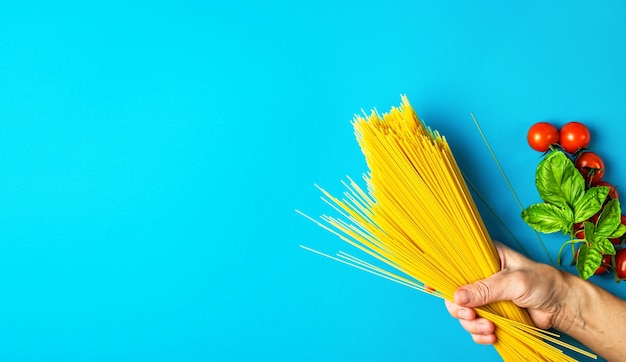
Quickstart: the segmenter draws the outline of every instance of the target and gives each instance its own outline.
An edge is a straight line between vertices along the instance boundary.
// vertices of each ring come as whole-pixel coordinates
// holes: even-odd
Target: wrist
[[[592,327],[587,320],[588,314],[584,311],[590,311],[593,299],[597,300],[596,291],[592,284],[576,276],[566,272],[560,271],[563,281],[562,285],[563,287],[563,297],[559,299],[561,302],[559,307],[553,318],[553,327],[562,332],[574,336],[584,333],[589,333],[589,329]]]

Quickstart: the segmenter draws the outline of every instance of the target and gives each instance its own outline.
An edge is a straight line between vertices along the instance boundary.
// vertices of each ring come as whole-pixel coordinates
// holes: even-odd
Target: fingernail
[[[469,303],[471,299],[471,297],[468,291],[463,289],[460,289],[456,291],[455,296],[455,301],[457,304],[461,304],[461,305]]]

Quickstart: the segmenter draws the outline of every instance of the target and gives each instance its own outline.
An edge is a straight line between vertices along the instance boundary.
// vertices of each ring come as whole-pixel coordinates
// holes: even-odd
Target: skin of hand
[[[626,347],[622,337],[626,323],[626,302],[594,284],[568,273],[545,264],[534,262],[500,243],[496,244],[501,263],[501,271],[488,278],[459,288],[454,295],[454,302],[446,301],[446,308],[453,317],[458,319],[463,328],[469,332],[476,343],[483,344],[492,344],[496,340],[494,324],[486,319],[478,317],[473,308],[498,301],[509,300],[521,307],[526,309],[537,327],[545,329],[552,327],[576,339],[598,354],[610,361],[623,359],[626,354]]]

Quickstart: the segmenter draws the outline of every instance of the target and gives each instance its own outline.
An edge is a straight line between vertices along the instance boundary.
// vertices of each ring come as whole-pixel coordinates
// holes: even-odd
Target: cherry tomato
[[[581,230],[576,231],[575,236],[576,239],[579,239],[584,240],[585,238],[585,234],[583,229],[579,229]]]
[[[621,249],[619,250],[618,250],[615,256],[615,271],[616,275],[619,279],[623,279],[626,278],[626,249]]]
[[[573,154],[579,150],[588,146],[590,141],[590,133],[588,128],[583,124],[579,122],[569,122],[562,127],[560,131],[559,139],[560,144],[565,151],[571,154]]]
[[[616,187],[612,184],[608,182],[604,181],[601,181],[594,185],[597,186],[605,186],[609,187],[608,199],[610,200],[614,199],[618,199],[619,197]]]
[[[610,267],[611,265],[611,256],[609,255],[604,255],[600,266],[596,270],[594,274],[596,275],[600,275],[606,273]]]
[[[584,222],[578,222],[580,223],[575,223],[573,226],[573,230],[576,231],[580,231],[584,230]]]
[[[553,125],[549,123],[545,122],[539,122],[532,125],[527,134],[527,140],[531,148],[535,150],[540,152],[544,152],[548,151],[550,145],[559,143],[559,132],[557,128]]]
[[[587,180],[590,185],[595,185],[602,180],[605,172],[603,160],[596,153],[592,152],[583,152],[576,158],[575,163],[576,168],[579,170],[583,177]]]

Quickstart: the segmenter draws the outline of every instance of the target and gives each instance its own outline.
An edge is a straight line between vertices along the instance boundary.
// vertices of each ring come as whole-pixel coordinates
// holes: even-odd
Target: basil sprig
[[[522,218],[527,224],[538,232],[547,233],[561,232],[570,236],[570,240],[564,243],[559,252],[559,257],[565,245],[581,243],[579,248],[576,266],[579,274],[583,279],[589,278],[601,264],[603,255],[615,255],[615,249],[609,239],[622,236],[626,230],[626,226],[621,224],[621,208],[618,200],[614,199],[606,202],[610,187],[604,186],[597,186],[586,189],[584,179],[569,157],[560,151],[554,150],[545,156],[537,167],[535,180],[537,189],[543,202],[531,205],[522,211]],[[576,231],[574,226],[582,224],[584,228],[584,239],[575,238]],[[593,216],[600,213],[596,223],[591,222]]]

